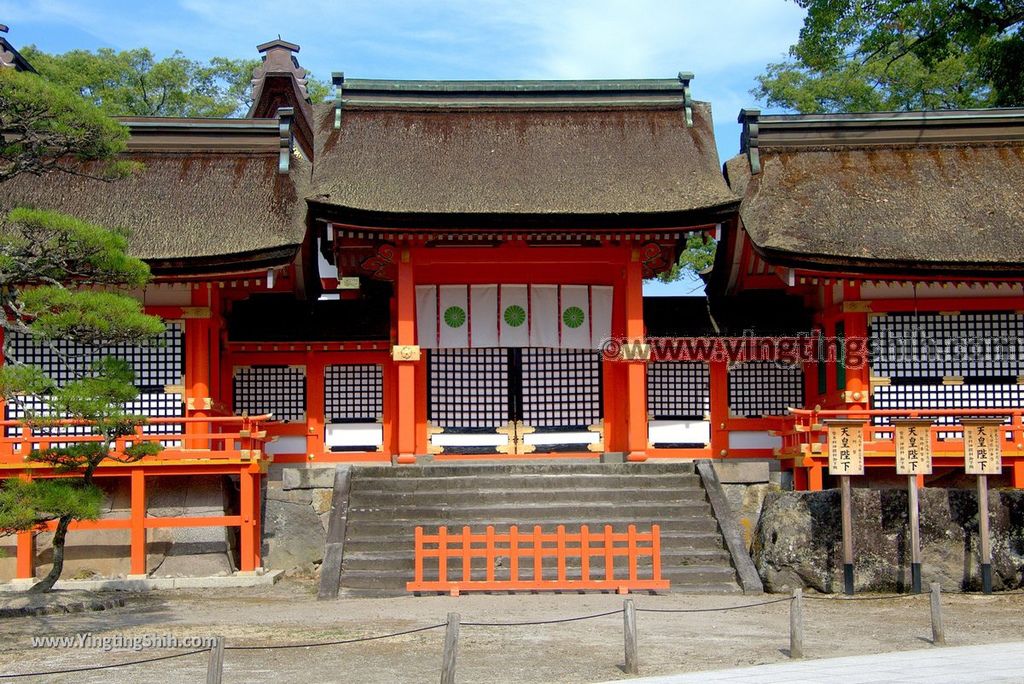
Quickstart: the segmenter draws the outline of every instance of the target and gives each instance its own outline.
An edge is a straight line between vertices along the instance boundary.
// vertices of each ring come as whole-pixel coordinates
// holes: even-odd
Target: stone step
[[[539,489],[578,487],[592,487],[634,489],[662,488],[703,490],[698,476],[692,474],[616,475],[577,473],[566,473],[553,475],[458,475],[423,477],[358,477],[353,479],[351,491],[354,495],[370,491],[448,491],[465,490],[480,491],[514,489]]]
[[[580,502],[633,503],[638,499],[648,502],[669,503],[702,503],[706,501],[705,491],[699,488],[679,489],[631,489],[591,487],[532,489],[510,488],[502,490],[490,490],[474,491],[470,489],[450,490],[424,490],[402,491],[364,490],[351,494],[350,507],[419,505],[423,502],[444,503],[453,506],[506,503],[534,505],[549,502],[562,502],[567,501]]]
[[[486,519],[465,517],[432,522],[385,519],[371,519],[355,520],[349,517],[348,532],[349,542],[364,539],[408,534],[411,540],[416,525],[424,526],[425,530],[435,532],[439,525],[444,524],[452,528],[469,524],[475,531],[492,524],[499,529],[506,529],[514,523],[522,528],[539,524],[547,531],[551,531],[555,525],[565,524],[568,529],[578,529],[580,525],[587,524],[594,530],[599,530],[606,524],[610,524],[618,531],[625,530],[629,524],[637,524],[639,529],[654,522],[660,525],[663,540],[667,534],[676,533],[683,535],[716,535],[719,539],[717,521],[710,516],[682,516],[677,518],[653,517],[644,523],[636,518],[624,518],[617,514],[609,514],[608,517],[584,519],[575,516],[575,522],[566,522],[565,518],[560,516],[544,520],[533,518],[524,521],[524,516],[494,516]]]
[[[343,569],[347,571],[382,569],[386,570],[407,570],[411,574],[414,568],[414,555],[411,550],[383,549],[373,552],[359,552],[345,553]],[[730,562],[729,553],[723,549],[707,549],[698,551],[662,553],[662,562],[663,572],[667,573],[671,568],[722,563],[727,567]],[[527,554],[520,555],[520,567],[533,569],[533,557]],[[628,566],[628,559],[621,557],[615,557],[613,567],[624,571]],[[599,555],[593,555],[591,559],[591,568],[604,568],[604,559]],[[566,558],[566,568],[578,568],[582,565],[580,558]],[[542,564],[543,568],[557,568],[556,558],[545,557]],[[650,557],[642,557],[638,559],[638,568],[649,568],[652,564]],[[461,567],[461,559],[449,558],[449,567]],[[507,556],[502,559],[499,567],[507,571],[509,560]],[[473,566],[483,568],[484,559],[474,559]],[[436,568],[436,561],[432,561],[426,566]]]
[[[572,520],[586,519],[601,520],[606,517],[626,517],[639,526],[649,524],[662,518],[681,518],[711,515],[710,506],[705,502],[670,503],[653,501],[636,501],[625,503],[592,501],[588,502],[563,501],[538,504],[521,503],[512,507],[508,504],[452,506],[441,504],[434,506],[423,505],[394,507],[385,505],[374,507],[351,505],[349,511],[348,521],[375,520],[407,520],[421,525],[446,524],[450,521],[472,521],[476,524],[490,524],[499,519],[517,519],[524,523],[529,522],[558,521],[568,525]]]
[[[561,524],[573,534],[585,523],[596,533],[609,523],[619,533],[632,524],[642,532],[655,522],[660,525],[662,537],[661,574],[672,582],[674,592],[729,593],[739,591],[736,576],[701,481],[690,463],[620,464],[544,464],[437,465],[412,468],[360,467],[353,474],[341,587],[346,595],[403,595],[414,570],[414,528],[421,525],[430,534],[443,524],[455,532],[468,525],[476,534],[493,524],[503,534],[512,524],[527,532],[537,525],[550,534]],[[543,577],[557,578],[557,559],[544,558]],[[567,577],[580,577],[580,558],[566,559]],[[476,579],[485,579],[484,559],[475,559],[471,575]],[[591,557],[592,575],[604,572],[604,558],[596,554]],[[519,562],[524,571],[532,571],[533,556],[524,551]],[[613,560],[616,573],[626,574],[629,560],[622,557]],[[507,557],[498,557],[497,578],[508,572]],[[650,571],[651,558],[639,558],[640,576]],[[461,561],[451,557],[449,567],[461,569]],[[434,561],[427,561],[428,577]]]
[[[702,587],[712,585],[720,585],[724,588],[731,584],[739,591],[734,572],[731,568],[712,566],[693,565],[685,567],[675,568],[670,571],[663,570],[663,578],[670,580],[670,591],[686,591],[692,587]],[[346,571],[343,575],[341,585],[343,589],[384,589],[407,595],[406,583],[412,579],[412,575],[403,571],[380,569]],[[476,581],[486,580],[486,573],[482,570],[471,572],[471,580]],[[543,578],[553,580],[557,578],[557,571],[553,568],[543,572]],[[579,571],[572,572],[567,569],[566,579],[580,579]],[[638,575],[643,578],[644,572]]]
[[[412,549],[414,544],[414,534],[411,527],[401,531],[394,531],[379,535],[359,535],[346,542],[346,553],[364,553],[387,548],[405,548]],[[680,551],[714,549],[719,550],[724,548],[722,537],[718,532],[661,532],[662,546],[664,550]],[[508,526],[498,526],[496,532],[507,533]],[[568,529],[573,532],[577,531],[576,527]]]
[[[450,477],[510,475],[652,475],[673,474],[678,475],[695,474],[693,462],[648,462],[608,464],[594,463],[526,464],[428,464],[411,467],[376,466],[356,466],[353,472],[353,482],[360,479],[380,477],[397,479],[404,478]]]

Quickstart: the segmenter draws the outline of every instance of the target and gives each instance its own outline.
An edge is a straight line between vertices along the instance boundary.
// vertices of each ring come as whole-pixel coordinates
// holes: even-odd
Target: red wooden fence
[[[607,590],[625,593],[631,590],[668,590],[670,582],[661,577],[660,528],[653,524],[649,532],[638,532],[635,525],[629,525],[626,532],[614,532],[611,525],[605,525],[601,532],[592,532],[586,524],[575,533],[567,533],[564,525],[558,525],[554,533],[544,533],[540,526],[534,526],[532,532],[522,532],[513,524],[506,533],[496,533],[493,526],[487,526],[485,533],[473,533],[467,525],[458,533],[450,533],[446,526],[439,527],[437,534],[425,534],[422,527],[415,527],[415,578],[406,585],[410,592],[441,591],[456,595],[463,591]],[[554,558],[554,572],[554,578],[545,578],[543,571],[545,558]],[[640,577],[640,558],[651,558],[647,577]],[[579,577],[570,577],[569,559],[579,559]],[[615,558],[627,558],[627,568],[616,577]],[[425,562],[436,558],[436,566],[431,561],[429,569],[432,575],[436,568],[436,579],[425,579]]]

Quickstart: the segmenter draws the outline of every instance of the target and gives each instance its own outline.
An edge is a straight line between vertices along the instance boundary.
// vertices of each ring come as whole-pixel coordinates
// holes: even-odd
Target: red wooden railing
[[[1001,449],[1004,469],[1009,469],[1013,486],[1024,487],[1024,410],[1003,408],[927,409],[872,410],[868,409],[851,410],[791,409],[788,417],[775,419],[773,430],[782,437],[783,443],[777,454],[795,469],[820,469],[828,465],[827,421],[831,419],[865,420],[864,432],[865,466],[870,469],[890,468],[895,473],[895,450],[894,431],[892,426],[874,424],[877,418],[932,418],[931,437],[933,468],[964,468],[964,458],[961,419],[973,417],[1002,418],[1009,420],[1002,433]]]
[[[407,590],[414,592],[441,591],[456,595],[463,591],[608,590],[626,593],[631,590],[668,590],[670,582],[661,577],[660,527],[654,524],[648,532],[638,532],[635,525],[629,525],[626,532],[615,532],[611,525],[605,525],[601,531],[593,532],[584,524],[576,533],[566,532],[565,525],[558,525],[554,533],[544,533],[540,526],[534,526],[532,532],[522,532],[513,524],[506,533],[496,533],[493,526],[487,526],[485,533],[474,533],[465,525],[460,533],[450,533],[446,526],[439,527],[437,534],[425,534],[422,527],[415,527],[415,563],[414,580],[407,583]],[[554,578],[544,578],[544,559],[555,559]],[[651,558],[649,577],[640,577],[640,558]],[[624,576],[616,576],[615,558],[627,558]],[[569,577],[569,559],[579,559],[579,577]],[[424,579],[426,561],[434,559],[430,571],[436,570],[436,579]]]
[[[261,458],[266,435],[263,427],[272,416],[260,416],[219,416],[154,418],[147,420],[146,425],[167,425],[182,426],[178,431],[160,434],[145,434],[143,426],[137,426],[134,434],[117,440],[112,451],[113,456],[120,456],[131,443],[154,442],[168,445],[156,455],[147,457],[140,462],[150,464],[199,458],[206,460],[244,462]],[[26,462],[27,456],[31,451],[61,445],[100,441],[102,437],[95,435],[63,435],[45,434],[55,428],[82,426],[88,425],[85,421],[65,420],[47,421],[44,426],[34,428],[23,421],[0,420],[0,467],[48,467],[44,464]],[[122,465],[112,458],[100,467]],[[17,435],[8,435],[12,428],[19,430]]]

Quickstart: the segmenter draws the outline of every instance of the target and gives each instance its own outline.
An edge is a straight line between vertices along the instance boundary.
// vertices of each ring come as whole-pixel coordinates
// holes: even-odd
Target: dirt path
[[[448,611],[460,612],[463,622],[518,622],[578,616],[621,609],[622,597],[611,595],[555,595],[434,597],[316,601],[312,585],[292,582],[258,590],[174,591],[139,597],[124,607],[105,612],[6,619],[0,623],[5,638],[0,643],[0,671],[6,673],[39,671],[127,661],[173,653],[167,650],[113,651],[86,649],[31,648],[32,636],[68,636],[88,632],[101,636],[174,635],[178,637],[222,635],[230,645],[266,645],[342,639],[380,634],[442,623]],[[459,682],[592,682],[626,677],[619,668],[623,659],[622,617],[618,614],[591,620],[535,627],[462,627],[458,666]],[[676,614],[642,612],[638,615],[641,673],[648,675],[786,661],[790,604],[784,603],[733,611]],[[443,628],[386,640],[312,648],[227,652],[224,681],[320,682],[433,682],[438,679]],[[877,601],[811,600],[805,601],[805,652],[809,658],[931,648],[928,596]],[[1016,641],[1024,634],[1024,594],[989,597],[945,595],[943,601],[948,644],[961,645]],[[202,654],[146,665],[50,677],[43,681],[86,683],[99,682],[203,681],[207,655]],[[638,608],[713,609],[759,602],[777,597],[668,596],[634,596]]]

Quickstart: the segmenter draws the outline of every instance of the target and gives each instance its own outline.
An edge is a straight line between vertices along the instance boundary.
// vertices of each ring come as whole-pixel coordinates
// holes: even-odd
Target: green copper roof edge
[[[344,78],[343,85],[346,95],[356,94],[360,91],[424,93],[438,94],[479,93],[497,94],[506,93],[539,93],[563,92],[585,93],[651,91],[682,92],[684,84],[679,78],[667,79],[589,80],[485,80],[443,81],[368,79],[356,79]]]
[[[828,114],[774,114],[770,115],[760,114],[757,118],[759,125],[788,126],[796,127],[815,124],[832,125],[867,123],[875,124],[882,123],[896,123],[900,124],[915,123],[966,121],[979,121],[997,119],[1024,119],[1024,107],[1005,108],[892,112],[842,113]],[[746,110],[756,115],[758,110]]]

